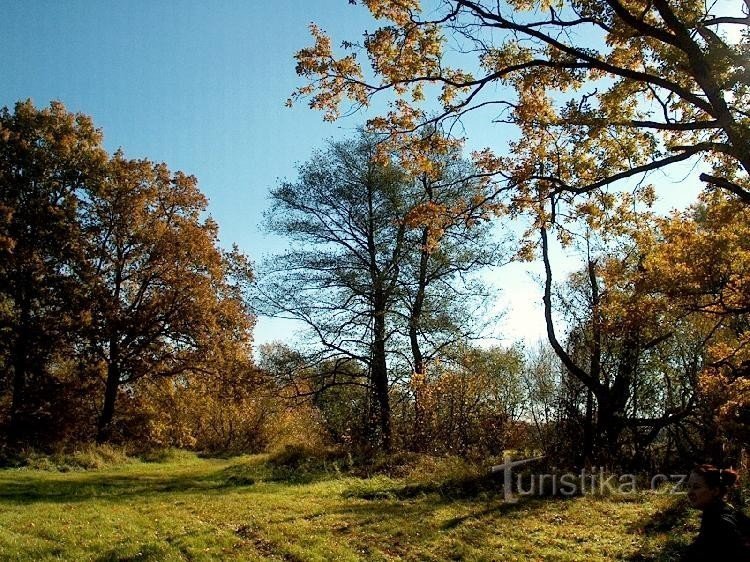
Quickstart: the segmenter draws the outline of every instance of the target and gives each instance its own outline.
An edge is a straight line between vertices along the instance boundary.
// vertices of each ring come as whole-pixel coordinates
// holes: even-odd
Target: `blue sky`
[[[38,107],[57,99],[70,110],[89,114],[104,133],[106,149],[113,151],[121,146],[129,157],[145,157],[198,176],[200,188],[210,199],[209,213],[220,223],[222,244],[236,243],[255,260],[282,247],[282,242],[262,235],[258,228],[268,191],[280,178],[294,178],[296,162],[304,161],[328,137],[344,138],[361,122],[360,118],[337,124],[324,124],[320,115],[301,104],[289,110],[283,104],[295,87],[301,84],[294,71],[293,53],[310,43],[308,24],[313,20],[339,38],[374,27],[365,10],[349,6],[345,0],[206,1],[63,1],[3,2],[0,20],[0,106],[10,106],[20,99],[31,98]],[[260,342],[277,336],[280,327],[262,321],[255,333]]]
[[[319,113],[310,110],[302,103],[289,110],[283,104],[293,89],[301,84],[294,71],[294,52],[311,43],[307,27],[313,20],[335,38],[335,45],[343,39],[358,40],[363,30],[376,27],[365,9],[348,5],[347,0],[144,1],[41,1],[15,2],[4,0],[0,20],[0,107],[30,97],[38,107],[59,99],[71,110],[87,113],[104,132],[107,150],[122,148],[129,157],[145,157],[198,176],[200,188],[210,198],[210,212],[220,225],[222,244],[236,243],[255,260],[283,248],[283,241],[265,236],[258,229],[268,190],[281,178],[294,178],[296,162],[302,162],[329,137],[343,138],[366,119],[362,114],[334,124],[324,123]],[[529,278],[527,265],[515,265],[494,274],[506,293],[498,308],[511,307],[503,330],[508,339],[536,339],[544,333],[539,291]],[[472,128],[470,148],[502,145],[501,131],[481,126]],[[264,319],[255,332],[259,343],[288,335],[288,326]],[[684,204],[691,196],[673,204]]]
[[[346,135],[340,125],[324,124],[319,115],[302,105],[288,110],[283,103],[299,82],[294,71],[293,53],[310,42],[307,24],[313,19],[338,36],[347,28],[362,30],[369,24],[364,11],[339,0],[298,1],[282,0],[218,2],[180,1],[92,1],[4,2],[0,22],[0,62],[3,76],[0,86],[0,105],[11,105],[17,100],[31,97],[38,107],[58,98],[71,110],[89,114],[104,132],[107,149],[123,148],[128,156],[167,162],[171,168],[195,174],[211,202],[210,211],[222,227],[222,242],[238,241],[245,250],[257,257],[257,225],[267,189],[280,177],[293,177],[295,162],[305,160],[325,137]],[[357,123],[352,121],[342,126],[353,128]]]

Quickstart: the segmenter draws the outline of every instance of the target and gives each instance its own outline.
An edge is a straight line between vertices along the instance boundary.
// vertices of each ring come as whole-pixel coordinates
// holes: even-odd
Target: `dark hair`
[[[701,476],[709,487],[718,488],[725,492],[734,485],[737,479],[738,475],[736,471],[731,469],[722,469],[710,464],[701,464],[694,467],[692,471]]]

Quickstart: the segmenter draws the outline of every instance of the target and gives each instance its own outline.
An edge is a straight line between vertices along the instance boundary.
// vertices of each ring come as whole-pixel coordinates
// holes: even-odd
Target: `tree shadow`
[[[259,482],[289,485],[305,485],[337,478],[338,474],[327,472],[307,472],[302,470],[280,469],[260,463],[237,463],[203,474],[180,473],[176,474],[153,473],[147,464],[138,474],[115,474],[100,471],[56,473],[19,472],[17,480],[0,480],[0,503],[29,504],[40,502],[68,503],[73,502],[83,502],[93,498],[104,498],[116,501],[135,496],[146,497],[166,493],[225,493],[227,489],[253,486]],[[270,493],[274,491],[262,489]]]
[[[362,490],[355,488],[344,492],[344,497],[368,500],[378,500],[389,499],[406,500],[433,495],[444,501],[466,500],[479,498],[488,499],[495,497],[503,493],[502,486],[495,474],[451,479],[433,482],[419,482],[396,486],[389,488],[380,488],[373,490],[366,489]]]
[[[479,520],[489,516],[508,515],[522,509],[526,514],[544,509],[552,502],[566,502],[573,498],[565,496],[527,496],[514,494],[514,501],[504,501],[504,492],[501,477],[491,474],[481,476],[447,480],[442,482],[414,483],[389,488],[363,489],[355,487],[345,490],[342,494],[343,498],[365,500],[369,503],[346,508],[349,513],[353,511],[379,513],[392,509],[394,515],[403,517],[406,509],[418,517],[424,516],[426,511],[432,511],[446,504],[462,503],[482,508],[451,519],[441,525],[442,530],[453,529],[470,520]]]
[[[549,497],[544,498],[528,498],[520,499],[514,502],[508,502],[492,505],[480,510],[461,516],[455,517],[442,524],[441,528],[444,530],[450,530],[458,527],[468,521],[476,521],[493,516],[507,516],[512,514],[522,508],[525,515],[530,514],[545,509],[547,503],[553,502],[568,501],[568,498]]]
[[[149,474],[127,475],[68,473],[52,480],[36,475],[14,481],[0,482],[0,503],[29,504],[40,502],[69,503],[83,502],[93,498],[124,500],[132,496],[145,497],[166,493],[219,493],[227,489],[255,484],[255,479],[225,473],[223,469],[206,475],[170,475],[166,476]]]
[[[497,494],[489,498],[478,496],[460,499],[452,499],[433,493],[403,500],[392,497],[360,501],[342,500],[337,507],[326,512],[334,523],[329,527],[337,541],[349,536],[357,544],[356,549],[364,549],[364,559],[414,559],[414,552],[420,552],[423,560],[471,559],[472,555],[460,549],[469,548],[488,533],[493,533],[494,523],[504,518],[535,517],[547,510],[550,502],[570,501],[562,498],[530,497],[519,497],[517,502],[504,502],[502,496]],[[455,545],[461,552],[448,552]],[[362,541],[360,537],[367,537],[367,541]],[[441,509],[449,504],[448,509]]]
[[[400,500],[407,500],[429,496],[435,496],[437,502],[445,503],[466,500],[493,500],[504,496],[503,479],[502,474],[489,474],[478,475],[433,482],[420,482],[385,488],[359,490],[355,488],[347,490],[343,493],[344,497],[371,500],[393,499]],[[578,495],[567,496],[560,494],[544,493],[529,495],[514,490],[513,497],[528,500],[555,501],[568,501]],[[508,509],[516,503],[507,502]]]
[[[679,561],[684,554],[688,546],[684,541],[674,537],[676,531],[683,530],[687,527],[690,514],[687,502],[683,498],[667,508],[654,514],[646,520],[637,523],[631,526],[630,532],[653,537],[661,535],[667,535],[666,543],[657,554],[638,552],[627,559],[632,562],[658,561],[662,562]]]

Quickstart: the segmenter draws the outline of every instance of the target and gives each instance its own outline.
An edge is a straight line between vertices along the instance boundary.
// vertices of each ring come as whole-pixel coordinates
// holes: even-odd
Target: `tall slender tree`
[[[474,169],[456,151],[433,154],[433,173],[413,176],[394,148],[373,135],[363,134],[357,142],[335,143],[301,167],[299,182],[284,184],[272,192],[273,207],[267,219],[271,230],[292,239],[296,246],[286,254],[269,261],[265,282],[261,284],[267,312],[303,321],[312,330],[325,358],[339,359],[325,362],[330,367],[339,369],[339,381],[370,386],[379,434],[386,449],[390,444],[390,407],[389,388],[395,381],[395,364],[409,363],[406,376],[424,377],[427,364],[443,349],[474,334],[477,323],[473,317],[484,293],[467,279],[482,266],[498,263],[499,245],[490,238],[490,226],[471,204],[484,196],[485,185],[473,178]],[[349,359],[367,365],[367,379],[362,381],[362,369],[350,368]],[[430,220],[436,211],[450,218],[437,225]]]
[[[375,139],[363,135],[354,143],[333,143],[300,168],[300,177],[296,183],[286,182],[271,192],[273,206],[267,217],[268,229],[293,240],[293,249],[273,259],[267,267],[266,280],[262,287],[265,312],[302,321],[313,331],[324,355],[332,357],[348,357],[367,365],[368,386],[373,399],[373,427],[378,432],[372,437],[386,449],[391,447],[391,434],[387,345],[394,329],[389,319],[399,291],[399,268],[403,259],[407,226],[402,219],[408,210],[401,192],[402,172],[396,167],[377,163]],[[351,384],[363,384],[350,376],[358,371],[347,370],[341,374]]]
[[[468,161],[462,158],[459,150],[452,148],[443,153],[432,154],[432,167],[429,173],[423,172],[409,178],[403,187],[411,208],[405,219],[408,225],[406,250],[400,272],[401,291],[398,306],[394,312],[404,318],[403,332],[408,340],[411,358],[414,416],[414,442],[419,443],[423,414],[420,390],[426,380],[429,365],[449,348],[477,336],[482,330],[482,323],[488,303],[493,302],[491,290],[475,275],[481,270],[501,265],[511,254],[505,250],[507,240],[501,240],[487,220],[487,212],[477,207],[477,201],[484,201],[492,196],[489,185],[477,178],[476,168]]]

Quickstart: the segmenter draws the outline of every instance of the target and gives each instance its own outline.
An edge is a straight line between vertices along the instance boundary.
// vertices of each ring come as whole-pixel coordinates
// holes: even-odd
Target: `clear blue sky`
[[[4,1],[0,5],[0,105],[12,106],[17,100],[31,98],[38,107],[60,99],[70,110],[88,113],[105,133],[105,145],[111,152],[121,146],[129,157],[145,157],[198,176],[200,188],[210,198],[210,214],[219,222],[223,244],[236,243],[255,260],[282,247],[281,241],[262,236],[258,228],[269,188],[280,178],[294,178],[295,163],[304,161],[329,137],[345,137],[365,119],[360,115],[335,124],[324,124],[320,114],[301,104],[289,110],[283,103],[300,82],[294,71],[294,52],[311,43],[307,25],[313,20],[339,41],[359,39],[363,30],[376,26],[361,6],[349,6],[346,0],[124,1]],[[505,330],[511,338],[535,338],[544,332],[537,288],[529,280],[524,267],[517,265],[498,274],[506,293],[506,303],[515,306]],[[499,130],[482,127],[470,131],[474,149],[499,142]],[[262,321],[256,331],[257,342],[287,335],[288,329],[278,323]]]
[[[295,75],[293,53],[311,43],[307,25],[313,20],[337,37],[350,37],[373,25],[365,10],[351,6],[344,0],[244,0],[207,2],[195,0],[135,1],[39,1],[17,2],[5,0],[0,5],[0,106],[12,106],[17,100],[31,98],[38,107],[60,99],[69,110],[85,112],[103,130],[108,151],[122,147],[129,157],[145,157],[198,176],[200,188],[210,198],[210,214],[219,222],[222,244],[236,243],[255,260],[280,247],[280,241],[262,236],[258,229],[269,188],[280,178],[294,178],[296,162],[305,161],[326,138],[347,136],[363,119],[333,125],[322,122],[321,115],[301,104],[289,110],[283,104],[300,81]],[[263,342],[279,331],[262,321],[255,334]]]
[[[167,162],[170,167],[195,174],[211,202],[210,211],[221,226],[223,243],[237,242],[257,259],[257,225],[268,188],[280,177],[292,177],[295,161],[304,161],[325,137],[345,135],[340,125],[324,124],[319,114],[301,105],[289,110],[283,103],[299,82],[294,71],[293,52],[310,43],[307,26],[312,19],[340,37],[348,29],[361,30],[369,24],[364,11],[339,0],[216,1],[63,1],[2,2],[0,25],[0,106],[30,97],[38,107],[58,98],[71,110],[89,114],[104,132],[107,149],[123,148],[128,156]],[[343,125],[351,129],[358,123],[351,121]]]

